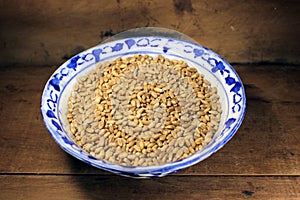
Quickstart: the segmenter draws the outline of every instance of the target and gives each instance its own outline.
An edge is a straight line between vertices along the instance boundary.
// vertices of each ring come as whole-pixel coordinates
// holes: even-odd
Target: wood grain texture
[[[256,66],[240,65],[235,67],[245,85],[247,97],[247,112],[243,124],[231,141],[219,151],[203,162],[176,173],[176,175],[300,175],[300,126],[299,122],[300,98],[300,70],[299,66],[292,67],[288,66]],[[0,160],[0,173],[35,173],[58,174],[109,174],[81,162],[61,150],[47,132],[42,120],[39,107],[42,90],[48,78],[57,67],[14,67],[16,68],[1,68],[0,73],[0,125],[1,129],[0,140],[0,155],[4,158]]]
[[[272,62],[287,63],[300,63],[300,48],[299,44],[300,26],[299,21],[300,5],[299,1],[291,0],[282,1],[278,0],[269,1],[253,0],[244,1],[234,0],[223,1],[171,0],[162,1],[158,0],[138,0],[126,1],[122,0],[78,1],[62,1],[56,0],[34,1],[26,0],[22,1],[10,0],[0,0],[0,66],[45,66],[58,65],[71,56],[83,50],[96,45],[108,37],[122,31],[138,27],[163,27],[173,29],[188,35],[203,45],[215,51],[232,63]]]
[[[19,175],[15,176],[8,176],[2,175],[0,178],[0,184],[1,190],[0,195],[0,199],[16,199],[21,200],[34,199],[59,199],[63,200],[72,199],[87,199],[91,200],[96,199],[143,199],[147,200],[166,199],[187,199],[191,200],[196,199],[267,199],[277,200],[282,199],[296,200],[300,198],[300,177],[254,177],[248,176],[242,177],[220,176],[222,177],[206,176],[170,176],[158,179],[138,180],[114,176],[99,175],[91,176],[48,176],[50,175],[28,176]]]

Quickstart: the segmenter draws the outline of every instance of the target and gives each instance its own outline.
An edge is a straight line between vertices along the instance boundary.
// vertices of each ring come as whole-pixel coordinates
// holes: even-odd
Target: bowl
[[[221,148],[234,136],[241,124],[245,115],[246,105],[246,98],[244,88],[241,80],[232,66],[221,57],[212,51],[196,43],[186,41],[174,38],[155,36],[143,36],[120,39],[101,44],[76,55],[60,66],[51,76],[47,82],[44,89],[41,100],[41,111],[44,122],[50,134],[59,146],[65,151],[76,158],[93,166],[119,175],[136,178],[161,177],[193,165],[209,157]],[[155,57],[161,55],[167,58],[183,60],[190,66],[195,68],[217,89],[222,109],[222,112],[218,131],[214,134],[210,143],[200,150],[190,156],[180,160],[163,164],[148,166],[126,166],[115,164],[102,160],[98,159],[87,153],[75,143],[68,130],[69,124],[66,116],[68,112],[68,101],[77,79],[82,76],[87,75],[91,70],[95,69],[96,63],[110,61],[120,57],[124,58],[136,54],[147,55]]]

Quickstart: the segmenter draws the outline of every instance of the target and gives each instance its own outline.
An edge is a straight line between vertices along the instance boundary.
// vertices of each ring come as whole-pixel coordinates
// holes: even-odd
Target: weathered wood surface
[[[67,176],[61,175],[57,176],[45,175],[5,175],[0,177],[0,184],[1,190],[0,195],[0,199],[16,199],[20,200],[35,199],[58,199],[62,200],[75,199],[87,199],[91,200],[96,199],[102,200],[113,199],[143,199],[147,200],[166,199],[187,199],[191,200],[208,199],[269,199],[273,200],[282,199],[287,199],[296,200],[300,198],[300,177],[259,177],[245,176],[241,177],[229,176],[169,176],[164,178],[143,180],[130,179],[122,177],[101,175],[85,176]]]
[[[251,0],[246,1],[232,0],[223,1],[171,0],[162,1],[158,0],[149,1],[139,0],[126,1],[122,0],[78,1],[62,1],[58,0],[32,1],[0,0],[0,66],[8,67],[13,65],[24,66],[45,66],[58,65],[71,56],[83,50],[96,45],[108,37],[116,33],[133,28],[149,26],[170,28],[181,32],[190,36],[203,45],[215,51],[232,63],[272,62],[289,63],[300,63],[300,42],[299,38],[300,32],[299,16],[300,10],[300,1],[294,0],[288,0],[284,1],[276,0],[271,1]]]
[[[193,175],[300,175],[300,126],[299,121],[300,101],[300,70],[299,66],[292,67],[288,66],[253,66],[235,66],[245,85],[247,96],[247,112],[243,124],[231,141],[215,154],[203,162],[181,171],[176,174]],[[108,174],[100,170],[93,168],[70,156],[60,149],[47,132],[42,120],[39,107],[42,91],[45,83],[56,67],[17,67],[13,68],[1,68],[0,73],[0,125],[1,129],[0,140],[0,173],[35,173],[58,174]]]

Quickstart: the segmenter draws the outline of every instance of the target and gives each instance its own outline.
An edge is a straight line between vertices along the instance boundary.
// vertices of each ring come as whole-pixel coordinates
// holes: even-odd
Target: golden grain
[[[70,131],[75,137],[77,144],[90,154],[100,159],[132,166],[144,166],[172,161],[185,158],[199,150],[210,141],[214,132],[218,130],[221,114],[221,107],[216,87],[211,87],[209,82],[194,68],[189,67],[183,60],[171,60],[159,55],[155,58],[147,55],[134,55],[125,59],[119,58],[105,65],[97,64],[97,69],[90,74],[78,80],[78,84],[74,86],[74,91],[69,99],[67,119],[70,124]],[[130,113],[125,120],[123,115],[116,111],[111,102],[114,97],[121,102],[128,101],[128,109]],[[143,84],[138,85],[142,80],[135,69],[138,69],[153,80],[157,79],[176,86],[174,90],[164,85],[143,82]],[[191,94],[184,92],[189,86],[193,88],[197,101],[190,101],[181,108],[180,99],[191,99]],[[130,69],[135,71],[132,75],[128,76],[128,83],[120,87],[118,83]],[[198,114],[200,122],[196,127],[188,125],[191,115]],[[180,78],[172,78],[173,69],[186,80],[188,84],[180,84]],[[187,108],[197,104],[199,110],[187,114]],[[193,137],[182,137],[184,132],[179,128],[184,128]],[[154,70],[150,70],[149,65],[154,65],[162,71],[158,73]],[[165,153],[159,159],[154,156],[157,151]],[[128,91],[133,91],[129,101],[126,95]],[[151,154],[154,159],[147,159],[143,157]],[[158,112],[151,112],[155,110],[161,110],[166,113]],[[173,152],[174,156],[169,156],[167,152]],[[143,132],[147,137],[139,136]],[[126,127],[123,131],[120,126]]]

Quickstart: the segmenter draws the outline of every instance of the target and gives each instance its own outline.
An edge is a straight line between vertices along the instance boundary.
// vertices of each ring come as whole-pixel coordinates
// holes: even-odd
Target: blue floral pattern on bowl
[[[146,177],[160,177],[166,175],[195,164],[205,159],[225,145],[233,136],[241,124],[245,114],[246,106],[246,98],[244,88],[240,78],[232,67],[225,60],[215,53],[208,49],[198,44],[193,43],[172,38],[158,37],[137,37],[135,38],[128,38],[98,45],[75,56],[58,68],[47,82],[42,95],[41,106],[41,112],[46,126],[51,135],[59,145],[64,150],[75,157],[95,167],[115,173],[120,175],[139,178]],[[124,57],[135,54],[146,54],[154,56],[160,54],[166,57],[185,60],[190,65],[196,68],[217,87],[221,94],[223,113],[219,131],[215,135],[210,143],[200,151],[185,159],[171,163],[161,165],[146,167],[127,167],[109,163],[95,158],[85,152],[75,144],[71,137],[67,134],[65,122],[63,119],[66,114],[66,99],[72,89],[71,82],[77,77],[81,75],[84,71],[94,67],[96,63],[111,60],[120,57]]]

